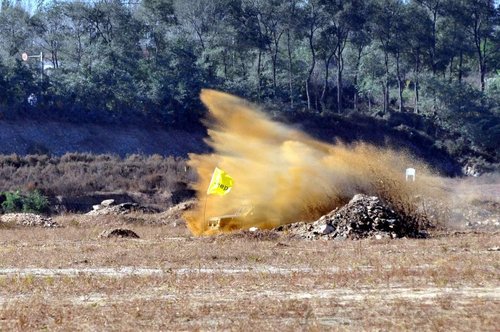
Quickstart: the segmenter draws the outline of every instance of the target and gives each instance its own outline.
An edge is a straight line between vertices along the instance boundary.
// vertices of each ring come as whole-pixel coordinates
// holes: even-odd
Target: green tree
[[[466,22],[467,31],[473,42],[474,47],[476,51],[480,80],[480,85],[481,91],[485,91],[485,80],[487,72],[487,66],[492,57],[495,53],[498,57],[498,50],[491,47],[491,42],[493,38],[495,29],[495,19],[498,14],[493,0],[463,0],[464,8],[464,12],[467,13]],[[498,30],[498,25],[496,27]]]
[[[407,8],[406,17],[408,26],[413,27],[408,30],[403,42],[406,42],[406,53],[409,63],[412,63],[413,71],[413,78],[412,82],[414,91],[414,112],[419,114],[420,88],[420,78],[424,65],[425,51],[429,49],[432,42],[432,22],[424,9],[419,6],[411,3]]]
[[[323,1],[325,11],[328,18],[329,25],[326,33],[332,35],[332,44],[329,46],[335,51],[333,52],[337,67],[337,112],[342,114],[343,102],[343,81],[344,59],[344,51],[351,33],[360,30],[363,26],[366,19],[364,15],[365,11],[365,2],[358,0],[352,0],[348,1]]]
[[[13,6],[9,4],[3,4],[3,8],[0,14],[0,46],[0,55],[7,63],[12,64],[14,63],[14,57],[20,58],[21,53],[28,51],[28,47],[32,34],[30,24],[30,18],[27,12],[18,6]]]
[[[305,40],[309,54],[309,60],[305,82],[305,89],[307,101],[307,107],[310,111],[312,108],[312,102],[314,97],[316,109],[317,109],[318,94],[313,92],[313,74],[316,68],[317,58],[317,54],[319,50],[320,41],[320,37],[319,35],[326,27],[327,20],[320,0],[312,0],[307,2],[307,4],[304,9],[304,13],[302,21],[300,22],[301,26],[300,30],[302,36]]]
[[[374,16],[372,22],[372,32],[374,37],[378,42],[383,53],[385,72],[383,83],[383,111],[387,112],[389,107],[390,95],[390,80],[391,76],[390,69],[390,55],[392,54],[396,61],[396,75],[398,83],[399,98],[400,102],[399,109],[403,111],[403,105],[402,92],[404,87],[403,78],[401,71],[401,57],[403,52],[402,37],[405,33],[406,27],[404,23],[405,8],[403,2],[399,0],[392,0],[390,1],[380,1],[376,3]]]
[[[69,31],[67,23],[67,19],[64,18],[64,6],[57,3],[50,7],[47,7],[37,13],[32,19],[32,24],[37,37],[37,45],[48,54],[54,68],[57,69],[60,67],[60,53],[64,43],[68,41],[66,37]]]
[[[438,25],[438,29],[440,36],[439,41],[441,42],[440,49],[442,50],[440,59],[437,60],[441,62],[442,67],[448,66],[449,70],[449,80],[452,81],[455,76],[459,83],[461,83],[465,72],[465,62],[467,58],[473,55],[474,49],[467,36],[466,25],[466,15],[465,8],[462,3],[450,0],[446,6],[449,9],[444,13],[443,18]]]

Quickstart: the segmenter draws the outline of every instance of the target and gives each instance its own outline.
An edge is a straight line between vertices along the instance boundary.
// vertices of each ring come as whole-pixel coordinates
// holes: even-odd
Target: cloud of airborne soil
[[[252,227],[271,228],[284,224],[299,221],[311,221],[346,203],[354,194],[361,193],[379,196],[398,210],[408,213],[418,209],[413,198],[440,194],[440,180],[432,175],[427,166],[415,160],[407,154],[362,143],[352,145],[323,143],[310,137],[303,132],[272,121],[268,117],[246,101],[231,95],[211,90],[202,90],[201,99],[209,110],[208,143],[215,153],[202,155],[190,154],[189,165],[198,172],[198,182],[194,184],[200,204],[197,208],[184,216],[192,233],[199,235]],[[207,196],[206,191],[216,165],[234,178],[234,186],[229,194],[222,196]],[[245,218],[237,218],[215,230],[209,227],[207,220],[212,217],[235,213],[243,207],[253,205],[253,213]],[[417,169],[417,182],[406,182],[404,171],[409,166]]]

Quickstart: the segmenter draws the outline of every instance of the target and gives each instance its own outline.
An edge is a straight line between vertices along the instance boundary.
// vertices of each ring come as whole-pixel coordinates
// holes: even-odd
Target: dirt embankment
[[[33,154],[41,154],[62,155],[68,152],[86,152],[98,154],[108,153],[123,156],[135,153],[149,155],[154,154],[178,156],[186,156],[188,152],[202,152],[207,149],[202,139],[205,133],[200,131],[184,130],[167,130],[160,127],[152,128],[133,126],[107,126],[92,124],[79,125],[74,123],[68,123],[49,121],[6,121],[0,120],[0,154],[10,154],[15,153],[20,155]]]

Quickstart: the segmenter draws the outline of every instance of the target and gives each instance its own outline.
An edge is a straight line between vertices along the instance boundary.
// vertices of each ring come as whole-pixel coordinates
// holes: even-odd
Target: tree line
[[[498,2],[489,0],[142,0],[125,2],[119,0],[30,2],[2,0],[0,15],[0,112],[13,115],[33,109],[63,118],[102,122],[129,119],[146,118],[166,125],[183,125],[198,120],[201,108],[198,95],[201,88],[214,88],[234,93],[260,103],[268,103],[281,110],[344,113],[356,111],[385,113],[391,111],[422,113],[451,118],[458,115],[462,118],[475,115],[497,118],[500,89],[500,14]],[[30,94],[36,95],[36,103],[27,99]],[[23,52],[29,55],[28,61],[21,60]],[[38,56],[42,51],[44,72]]]

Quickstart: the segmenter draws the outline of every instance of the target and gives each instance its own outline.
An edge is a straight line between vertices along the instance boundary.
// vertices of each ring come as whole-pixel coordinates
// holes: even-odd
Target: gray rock
[[[109,207],[113,205],[115,205],[115,200],[113,199],[106,199],[108,200],[103,200],[100,205],[104,207]]]

